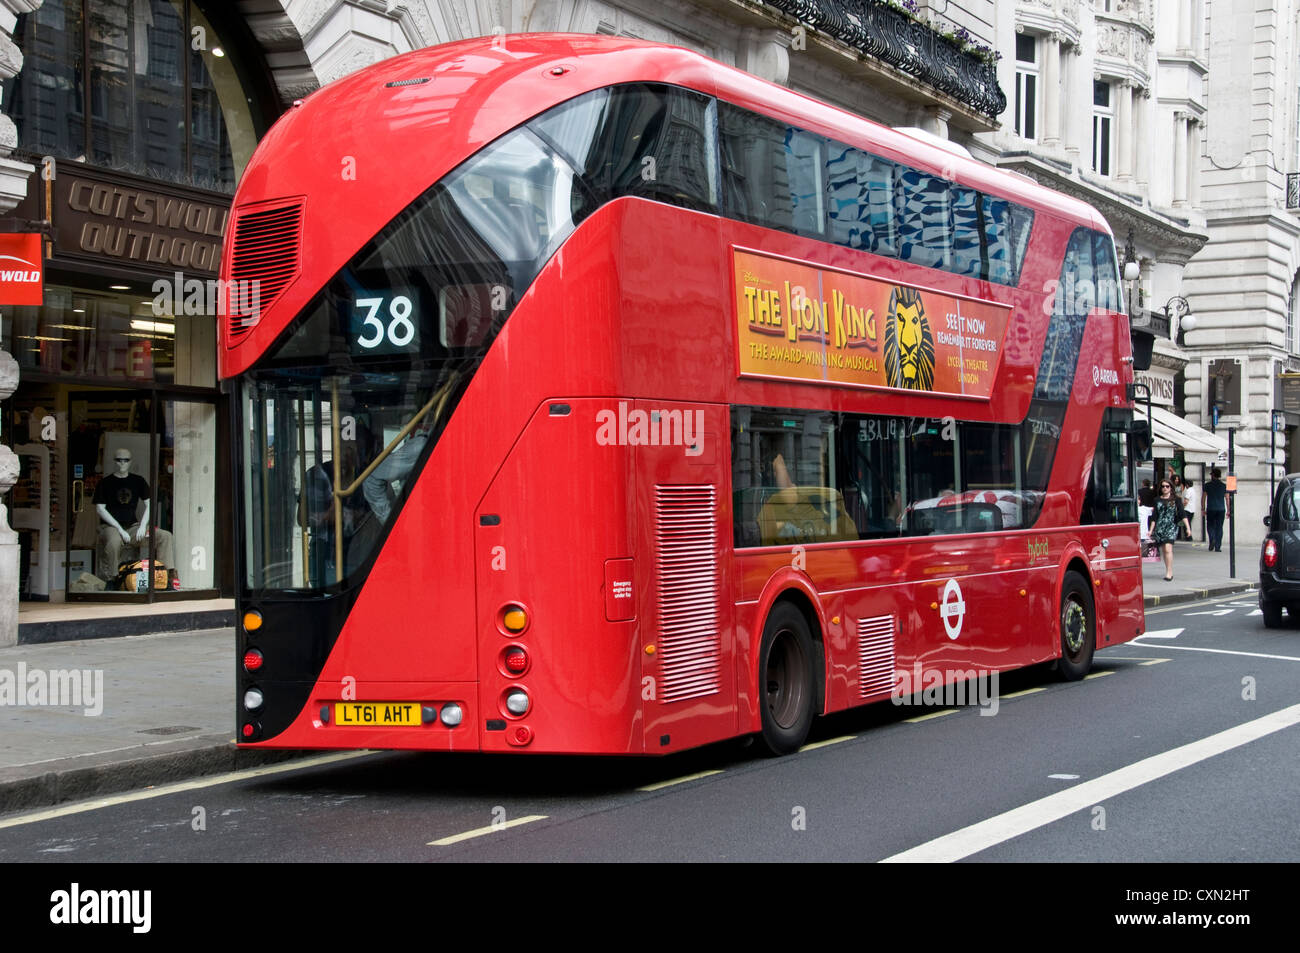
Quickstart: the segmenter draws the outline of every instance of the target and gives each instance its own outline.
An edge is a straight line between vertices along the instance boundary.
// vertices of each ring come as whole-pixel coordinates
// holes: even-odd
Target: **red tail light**
[[[1271,568],[1275,567],[1277,562],[1278,550],[1276,541],[1273,539],[1267,539],[1264,544],[1263,553],[1263,562],[1266,567]]]
[[[520,647],[511,647],[506,650],[503,657],[503,663],[506,670],[515,675],[522,674],[528,667],[528,657],[524,650]]]
[[[256,649],[248,649],[243,657],[243,665],[246,671],[252,672],[261,668],[264,660],[262,653]]]

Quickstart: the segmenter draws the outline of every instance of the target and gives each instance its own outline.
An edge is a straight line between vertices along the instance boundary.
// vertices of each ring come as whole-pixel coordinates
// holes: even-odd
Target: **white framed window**
[[[1094,92],[1092,150],[1092,171],[1104,176],[1110,176],[1113,164],[1114,148],[1114,133],[1115,117],[1112,84],[1101,80],[1094,80]]]
[[[1040,77],[1040,68],[1038,56],[1038,40],[1034,35],[1021,33],[1016,36],[1015,112],[1014,117],[1016,134],[1030,140],[1037,140],[1037,131],[1038,92]]]
[[[1287,306],[1287,317],[1285,341],[1285,349],[1289,355],[1300,355],[1300,273],[1297,273],[1290,290]]]

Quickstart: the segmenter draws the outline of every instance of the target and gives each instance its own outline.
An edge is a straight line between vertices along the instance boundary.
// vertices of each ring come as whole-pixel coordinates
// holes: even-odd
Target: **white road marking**
[[[1256,608],[1251,612],[1247,615],[1251,617],[1256,616],[1262,616],[1263,613],[1261,609]]]
[[[1186,629],[1182,628],[1173,628],[1169,629],[1151,630],[1138,637],[1140,638],[1148,638],[1171,639],[1176,638]]]
[[[1162,645],[1160,646],[1150,646],[1171,650],[1190,651],[1251,657],[1278,660],[1296,661],[1300,662],[1300,657],[1219,649],[1183,646]],[[1137,645],[1142,644],[1135,640],[1132,644]]]
[[[1184,613],[1188,616],[1225,616],[1230,615],[1236,610],[1231,608],[1225,608],[1227,609],[1210,610]]]
[[[652,792],[683,783],[722,773],[721,769],[713,769],[704,771],[694,774],[652,784],[638,788],[637,790],[643,792]]]
[[[442,838],[428,843],[427,846],[447,846],[467,840],[506,830],[521,825],[547,819],[545,815],[530,815],[497,824]]]
[[[1076,774],[1070,774],[1061,773],[1049,775],[1049,779],[1064,780],[1077,780],[1080,776]]]
[[[265,767],[211,776],[188,782],[181,782],[154,788],[96,799],[0,820],[0,829],[24,825],[137,801],[155,798],[171,794],[211,787],[232,782],[277,774],[339,762],[377,753],[370,751],[359,751],[328,755]]]
[[[954,862],[1051,823],[1182,769],[1276,732],[1300,723],[1300,705],[1295,705],[1197,741],[1153,756],[1080,784],[886,858],[881,862]]]

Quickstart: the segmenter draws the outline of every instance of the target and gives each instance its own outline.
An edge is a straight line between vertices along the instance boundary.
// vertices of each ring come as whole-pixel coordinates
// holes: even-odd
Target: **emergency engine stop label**
[[[1009,307],[741,250],[733,248],[733,261],[740,372],[741,376],[808,380],[986,398],[991,394],[1001,355]]]

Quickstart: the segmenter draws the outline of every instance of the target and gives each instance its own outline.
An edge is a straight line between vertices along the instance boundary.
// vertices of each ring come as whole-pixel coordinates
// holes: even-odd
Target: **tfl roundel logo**
[[[950,578],[945,585],[940,602],[939,610],[947,635],[951,640],[955,640],[959,637],[966,611],[966,607],[960,586],[955,578]]]

